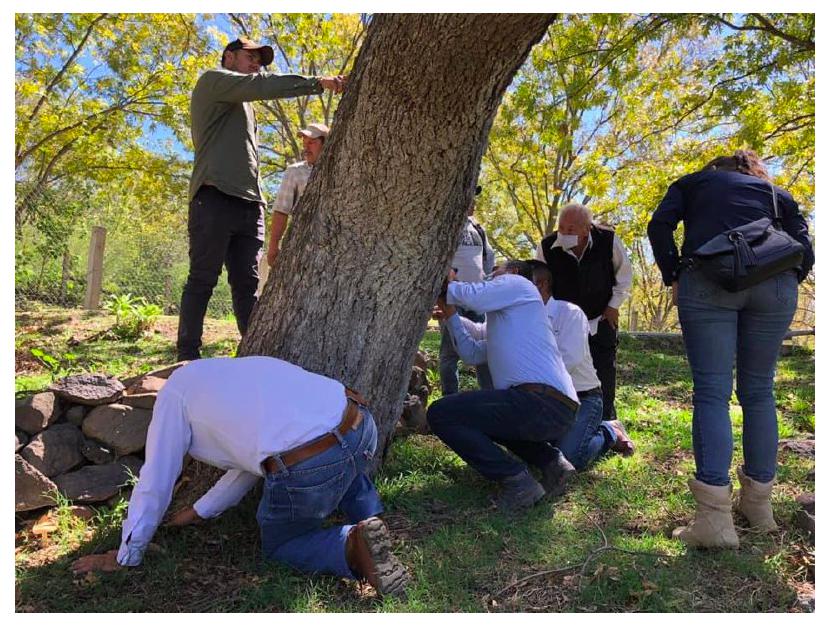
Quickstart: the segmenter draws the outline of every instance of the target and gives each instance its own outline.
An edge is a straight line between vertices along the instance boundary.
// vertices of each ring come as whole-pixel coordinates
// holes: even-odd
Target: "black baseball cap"
[[[261,57],[261,63],[263,66],[267,66],[271,64],[274,58],[274,52],[273,48],[267,45],[261,45],[243,36],[228,43],[224,49],[223,54],[227,51],[234,51],[242,49],[247,50],[259,50]]]

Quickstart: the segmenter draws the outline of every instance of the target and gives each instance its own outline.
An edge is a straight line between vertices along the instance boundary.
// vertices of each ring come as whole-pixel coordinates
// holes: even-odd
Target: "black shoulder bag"
[[[774,219],[763,218],[736,228],[724,231],[693,251],[693,259],[704,274],[730,292],[736,292],[746,289],[782,272],[799,267],[804,253],[804,246],[784,231],[778,207],[776,190],[771,183],[774,212]]]

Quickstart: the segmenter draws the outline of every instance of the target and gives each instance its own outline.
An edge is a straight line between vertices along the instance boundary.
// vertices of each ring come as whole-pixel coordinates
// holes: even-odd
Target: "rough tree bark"
[[[373,19],[333,123],[333,130],[294,215],[292,228],[255,309],[237,355],[273,355],[330,377],[362,392],[368,398],[379,428],[379,450],[385,452],[400,414],[414,356],[427,323],[473,194],[490,127],[505,89],[535,43],[544,35],[553,15],[377,15]]]

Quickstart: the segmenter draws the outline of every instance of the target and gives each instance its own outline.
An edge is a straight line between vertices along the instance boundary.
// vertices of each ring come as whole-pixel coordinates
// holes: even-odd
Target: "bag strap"
[[[771,181],[768,182],[770,186],[772,195],[774,212],[774,223],[777,228],[781,230],[782,226],[782,223],[778,207],[777,195],[775,187]]]

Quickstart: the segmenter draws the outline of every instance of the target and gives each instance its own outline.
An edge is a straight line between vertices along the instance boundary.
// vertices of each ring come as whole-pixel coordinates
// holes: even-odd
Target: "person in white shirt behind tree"
[[[148,546],[167,509],[186,455],[228,471],[202,498],[173,516],[170,525],[188,525],[216,517],[236,505],[261,477],[265,483],[257,514],[264,558],[288,564],[301,571],[326,573],[369,581],[380,594],[403,595],[409,575],[391,552],[389,533],[377,515],[384,509],[374,486],[364,472],[375,454],[377,437],[376,425],[364,399],[338,382],[275,358],[257,356],[241,358],[213,358],[192,362],[175,371],[157,397],[147,437],[145,461],[130,500],[119,550],[80,558],[73,563],[73,572],[108,571],[139,565]],[[338,508],[350,523],[323,528],[324,520]]]
[[[631,456],[634,452],[634,444],[620,421],[603,421],[603,398],[601,384],[594,367],[589,346],[589,322],[581,308],[571,302],[553,299],[551,293],[552,277],[546,263],[535,260],[529,260],[533,267],[533,281],[537,287],[545,305],[550,325],[562,357],[580,401],[580,406],[574,424],[567,434],[560,439],[557,446],[578,471],[582,471],[608,451],[613,451],[624,456]]]

